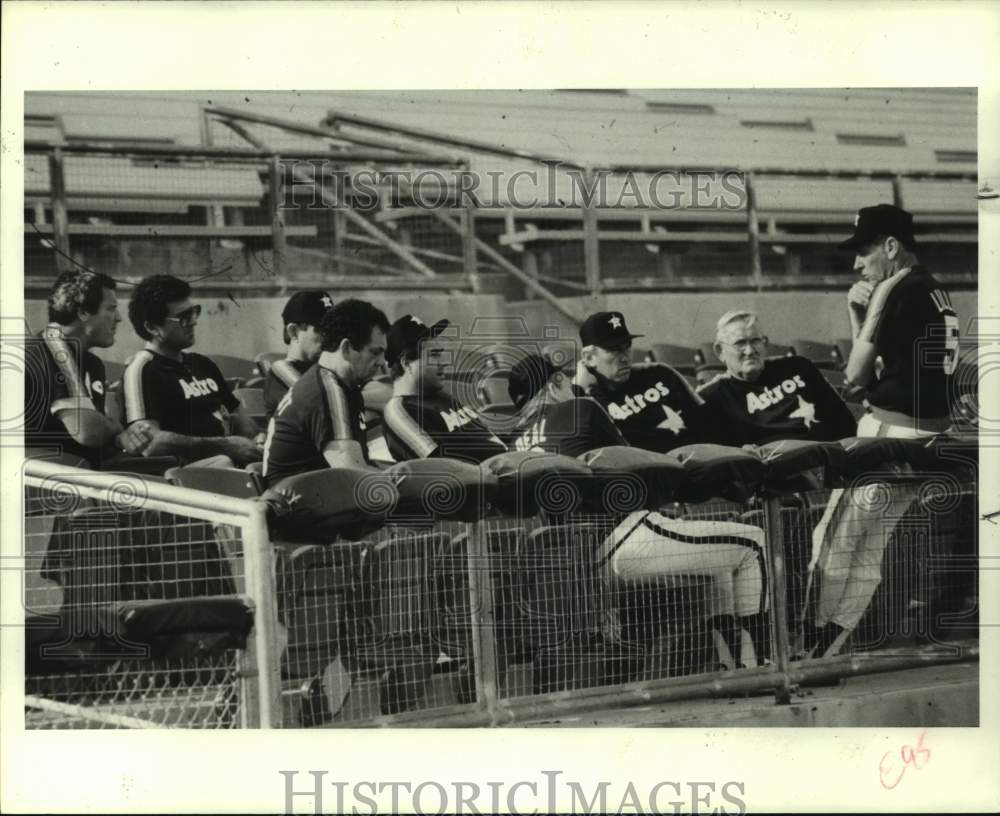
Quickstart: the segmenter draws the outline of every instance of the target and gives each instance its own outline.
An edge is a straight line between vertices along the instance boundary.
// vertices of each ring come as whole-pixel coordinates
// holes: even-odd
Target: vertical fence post
[[[59,274],[71,268],[68,216],[64,175],[63,153],[59,147],[55,147],[49,155],[49,172],[52,210],[53,242],[56,249],[56,267]]]
[[[895,207],[903,208],[903,199],[901,181],[900,177],[897,175],[891,178],[892,187],[893,203]]]
[[[278,645],[277,593],[273,557],[264,507],[254,505],[243,531],[244,557],[247,592],[254,605],[253,651],[254,655],[255,683],[247,684],[257,686],[257,700],[241,700],[243,706],[256,706],[256,711],[250,722],[262,729],[282,727],[282,715],[280,667],[281,654]]]
[[[769,574],[768,587],[770,595],[770,619],[775,653],[773,658],[779,674],[780,681],[775,688],[776,703],[788,704],[791,698],[788,675],[790,660],[790,646],[788,634],[787,585],[785,569],[783,523],[781,513],[781,496],[768,494],[764,497],[765,507],[765,522],[767,569]]]
[[[602,291],[600,274],[598,220],[596,207],[598,203],[594,199],[598,191],[595,181],[596,176],[592,170],[588,169],[584,175],[588,189],[594,193],[588,199],[583,201],[582,211],[584,234],[584,258],[586,282],[592,296],[599,296]]]
[[[470,611],[471,619],[475,685],[477,704],[486,708],[492,723],[496,723],[498,677],[493,588],[486,522],[481,521],[471,524],[468,539],[467,568],[469,572]]]
[[[477,252],[475,238],[475,208],[470,204],[462,210],[463,220],[462,246],[463,252],[463,271],[469,282],[473,293],[478,295],[481,291],[481,282],[478,270]]]
[[[744,173],[744,180],[747,199],[746,203],[751,275],[756,292],[763,290],[763,278],[761,256],[759,224],[757,210],[755,183],[750,173]]]
[[[284,263],[286,244],[285,223],[282,207],[284,187],[280,157],[276,154],[270,157],[269,176],[269,192],[271,204],[272,234],[272,247],[273,269],[280,282],[282,297],[287,293],[287,276],[285,272]]]

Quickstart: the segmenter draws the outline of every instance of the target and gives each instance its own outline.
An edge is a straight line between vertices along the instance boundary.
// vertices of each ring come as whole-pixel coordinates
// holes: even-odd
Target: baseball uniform
[[[353,440],[360,445],[364,459],[368,463],[367,434],[361,388],[347,384],[333,371],[324,365],[322,355],[320,362],[305,372],[286,394],[269,424],[264,452],[264,473],[273,485],[288,476],[329,467],[322,451],[330,441]]]
[[[82,446],[71,437],[56,415],[61,410],[93,410],[103,413],[105,405],[105,371],[103,362],[93,353],[83,350],[80,344],[66,339],[59,324],[51,323],[36,338],[30,338],[25,347],[25,447],[60,447],[63,451],[84,458],[93,466],[97,465],[99,449]]]
[[[273,363],[264,380],[263,387],[263,395],[266,417],[271,418],[285,395],[298,379],[310,369],[313,363],[303,360],[295,360],[286,358]]]
[[[474,410],[460,404],[444,392],[432,395],[416,395],[394,396],[387,402],[383,415],[385,437],[390,452],[396,461],[433,457],[451,458],[475,464],[507,450],[506,445],[480,421]]]
[[[856,435],[856,423],[848,408],[815,366],[804,357],[794,356],[767,360],[759,377],[751,382],[726,374],[721,375],[699,390],[699,396],[725,420],[720,425],[717,440],[729,445],[760,444],[781,440],[802,440],[825,441],[836,440]]]

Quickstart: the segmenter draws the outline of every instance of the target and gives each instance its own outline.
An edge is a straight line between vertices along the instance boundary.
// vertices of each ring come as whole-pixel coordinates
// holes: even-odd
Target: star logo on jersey
[[[333,302],[329,295],[325,295],[320,299],[323,304],[325,308],[329,309],[333,307]]]
[[[813,424],[819,424],[820,421],[815,418],[815,404],[805,401],[801,395],[797,395],[799,408],[789,414],[789,418],[801,418],[804,424],[807,429],[811,428]]]
[[[609,319],[609,323],[613,329],[621,328],[622,323],[621,319],[617,316],[613,316]]]
[[[662,406],[666,418],[657,425],[657,429],[668,429],[678,436],[686,427],[686,426],[681,416],[680,412],[676,411],[666,404]]]

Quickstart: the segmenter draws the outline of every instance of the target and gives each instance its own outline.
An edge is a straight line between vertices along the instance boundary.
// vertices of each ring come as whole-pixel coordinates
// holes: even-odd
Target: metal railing
[[[398,725],[496,725],[632,704],[761,692],[787,703],[796,685],[977,657],[977,484],[959,476],[867,479],[842,490],[760,495],[743,502],[717,500],[614,515],[586,509],[514,519],[493,515],[476,522],[391,523],[361,541],[290,543],[268,537],[263,503],[232,499],[123,475],[97,474],[40,462],[25,464],[26,609],[30,620],[56,620],[70,655],[49,654],[58,671],[36,663],[25,678],[28,727],[290,727]],[[211,648],[203,630],[211,612],[199,606],[142,655],[95,653],[96,613],[143,613],[151,603],[180,604],[242,598],[252,610],[254,630],[245,646]]]

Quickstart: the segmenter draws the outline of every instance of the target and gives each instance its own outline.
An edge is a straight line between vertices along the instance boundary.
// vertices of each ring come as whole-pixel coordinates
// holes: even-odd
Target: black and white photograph
[[[1000,168],[995,146],[997,90],[971,71],[963,81],[839,74],[764,82],[697,80],[646,69],[628,81],[566,66],[522,83],[499,74],[467,88],[459,64],[407,85],[400,54],[375,41],[345,47],[395,67],[383,87],[329,53],[330,81],[298,83],[272,66],[238,83],[235,70],[139,84],[19,78],[4,94],[4,161],[2,355],[3,380],[4,732],[28,744],[185,746],[161,767],[178,797],[207,784],[216,746],[259,747],[247,789],[230,803],[227,772],[200,807],[211,812],[741,812],[818,807],[821,801],[891,811],[919,791],[940,791],[951,774],[996,767],[996,680],[979,649],[999,619],[987,585],[1000,503],[979,477],[996,470],[989,395],[1000,329],[984,279],[995,270]],[[839,734],[869,743],[857,749],[857,781],[807,802],[808,779],[829,781],[819,758],[789,790],[755,794],[758,778],[782,779],[767,758],[789,761]],[[137,771],[110,764],[84,778],[100,791],[78,801],[17,785],[17,812],[110,807],[128,813]],[[924,808],[991,809],[999,794],[986,771],[981,792],[922,800]],[[220,28],[251,4],[189,5],[191,27]],[[617,745],[606,777],[580,770],[572,751],[597,762],[606,739]],[[942,734],[978,734],[988,749],[949,750]],[[479,776],[469,769],[484,743],[499,755]],[[262,25],[261,40],[293,53],[299,46]],[[135,750],[124,763],[152,772],[154,755]],[[416,760],[378,763],[380,744]],[[678,10],[682,4],[638,4],[632,12]],[[419,55],[446,44],[409,41]],[[631,739],[645,746],[628,770]]]

